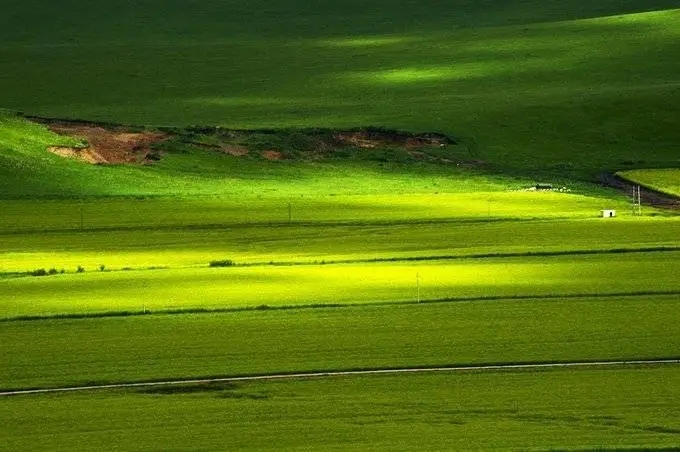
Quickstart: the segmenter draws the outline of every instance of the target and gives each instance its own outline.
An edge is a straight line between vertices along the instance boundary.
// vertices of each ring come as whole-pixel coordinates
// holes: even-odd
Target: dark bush
[[[76,270],[77,273],[82,273],[86,270],[81,266],[79,265]]]
[[[43,268],[39,269],[37,269],[31,272],[31,276],[47,276],[48,274],[48,272]]]
[[[153,161],[160,161],[162,158],[162,152],[159,150],[152,150],[146,156],[148,160]]]
[[[229,259],[225,260],[214,260],[210,262],[209,266],[212,267],[229,267],[234,265],[233,261]]]

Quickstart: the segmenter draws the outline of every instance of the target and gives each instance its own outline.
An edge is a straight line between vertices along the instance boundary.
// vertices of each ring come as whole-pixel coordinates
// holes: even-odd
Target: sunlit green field
[[[3,279],[0,283],[5,296],[0,305],[4,317],[84,313],[205,308],[209,309],[275,306],[417,301],[418,297],[424,300],[500,297],[644,293],[680,293],[676,264],[680,259],[680,252],[643,252],[617,255],[551,256],[476,259],[456,261],[433,261],[287,266],[264,266],[217,268],[193,268],[158,270],[110,272],[89,271],[85,273]]]
[[[635,217],[627,195],[598,184],[603,173],[617,173],[642,185],[679,195],[680,11],[676,0],[578,0],[328,1],[301,6],[288,0],[227,1],[45,2],[26,0],[3,6],[0,22],[0,119],[0,390],[319,371],[497,364],[663,359],[680,358],[680,218],[675,211],[646,207]],[[0,397],[0,449],[17,450],[236,450],[514,450],[671,449],[680,447],[680,372],[675,364],[541,371],[466,372],[320,379]],[[300,127],[335,128],[380,126],[415,132],[443,132],[451,138],[431,159],[418,159],[407,149],[336,149],[318,158],[301,155],[269,162],[257,152],[239,158],[202,145],[218,139],[190,125],[300,132]],[[83,146],[82,139],[57,135],[17,113],[106,121],[176,133],[156,147],[161,160],[145,165],[93,165],[49,154],[47,146]],[[601,209],[617,209],[617,218],[599,219]]]
[[[386,189],[386,193],[375,195],[349,195],[337,196],[319,195],[288,197],[213,198],[140,200],[128,199],[109,199],[89,201],[68,200],[48,201],[0,201],[4,214],[0,227],[0,232],[22,233],[29,231],[72,231],[106,229],[190,229],[194,227],[210,227],[224,229],[241,226],[262,225],[285,226],[290,223],[317,224],[330,223],[381,224],[437,221],[445,220],[552,219],[556,218],[571,219],[597,218],[603,205],[629,211],[629,203],[624,199],[611,199],[565,193],[516,191],[428,194],[391,194]]]
[[[660,169],[656,170],[632,170],[619,173],[622,177],[637,183],[664,193],[668,193],[673,195],[680,196],[680,169]]]
[[[565,370],[545,372],[506,372],[364,377],[257,383],[178,389],[174,391],[115,391],[4,399],[0,404],[0,432],[8,449],[59,448],[74,450],[108,449],[114,444],[124,450],[279,450],[283,449],[364,450],[464,450],[472,448],[486,450],[549,450],[655,449],[672,450],[678,447],[680,371],[670,367],[633,367],[602,370]]]
[[[235,265],[279,263],[311,263],[381,259],[400,259],[510,254],[587,252],[620,250],[680,248],[680,221],[675,217],[607,220],[600,219],[499,221],[495,218],[475,220],[457,219],[398,221],[361,221],[348,224],[324,223],[243,224],[221,227],[214,225],[185,225],[135,226],[122,215],[108,217],[110,222],[126,221],[127,225],[112,230],[100,223],[101,229],[59,229],[78,221],[76,208],[71,206],[76,217],[51,218],[43,224],[36,213],[34,223],[20,221],[28,232],[12,229],[12,233],[0,234],[0,274],[53,268],[71,273],[80,265],[88,272],[97,271],[103,264],[106,270],[161,268],[206,267],[211,261],[231,259]],[[30,227],[42,228],[57,224],[57,230],[44,232],[30,231]],[[210,218],[207,214],[188,219],[201,222]],[[44,211],[49,211],[49,203],[41,203]],[[4,224],[8,228],[17,228],[16,224]],[[170,223],[177,218],[165,217]],[[429,212],[423,207],[423,216]],[[153,221],[163,221],[155,216]]]

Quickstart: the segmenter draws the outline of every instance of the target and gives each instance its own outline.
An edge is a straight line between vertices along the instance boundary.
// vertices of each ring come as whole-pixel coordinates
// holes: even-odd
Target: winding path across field
[[[259,381],[287,380],[347,376],[410,374],[414,373],[479,372],[506,370],[531,370],[573,368],[594,368],[624,366],[655,365],[680,365],[680,359],[627,360],[607,361],[559,362],[512,364],[495,364],[471,366],[458,366],[375,369],[354,370],[260,375],[195,379],[188,379],[145,382],[126,382],[110,384],[76,386],[70,387],[14,390],[0,392],[0,397],[37,394],[63,393],[112,389],[131,389],[180,385],[189,385]]]
[[[680,198],[670,194],[658,191],[642,185],[635,183],[615,174],[602,174],[600,178],[603,184],[624,192],[630,195],[633,187],[640,187],[641,193],[641,200],[642,204],[648,205],[659,208],[676,210],[680,210]]]

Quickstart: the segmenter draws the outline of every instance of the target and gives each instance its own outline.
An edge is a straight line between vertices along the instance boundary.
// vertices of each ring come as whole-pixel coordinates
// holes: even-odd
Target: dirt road
[[[518,364],[497,364],[470,366],[422,367],[406,368],[376,369],[317,372],[280,374],[261,375],[174,380],[147,382],[124,382],[112,384],[93,385],[52,388],[13,390],[0,392],[0,397],[36,394],[65,393],[74,392],[119,389],[133,389],[179,385],[193,385],[217,383],[230,383],[256,381],[288,380],[350,376],[381,375],[392,375],[422,373],[486,372],[493,371],[503,371],[522,370],[526,371],[537,370],[573,368],[592,368],[653,365],[680,365],[680,359],[655,359],[653,360],[628,360],[581,362],[557,362]]]

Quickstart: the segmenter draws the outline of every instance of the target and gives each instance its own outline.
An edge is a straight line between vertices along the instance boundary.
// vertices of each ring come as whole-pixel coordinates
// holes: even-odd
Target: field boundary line
[[[345,370],[268,374],[226,377],[183,379],[146,382],[129,382],[94,385],[33,389],[25,389],[11,390],[0,392],[0,397],[37,394],[66,393],[114,389],[127,389],[169,386],[260,381],[288,380],[353,376],[378,375],[391,375],[425,373],[482,372],[512,370],[531,370],[577,368],[589,368],[656,365],[680,365],[680,358],[669,359],[590,361],[527,363],[471,365],[428,367],[383,368],[352,370]]]

